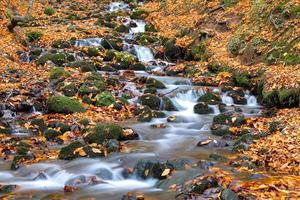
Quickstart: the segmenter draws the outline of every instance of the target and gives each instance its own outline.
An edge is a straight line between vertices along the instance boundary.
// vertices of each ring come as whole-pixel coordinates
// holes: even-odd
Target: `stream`
[[[214,116],[220,113],[219,107],[215,105],[208,105],[214,111],[210,114],[197,114],[193,112],[198,98],[206,93],[207,87],[193,85],[190,79],[179,77],[153,75],[152,72],[163,71],[166,66],[175,64],[160,60],[156,60],[153,52],[149,47],[129,43],[130,39],[134,38],[136,33],[145,33],[145,22],[141,20],[132,20],[137,26],[130,29],[129,33],[125,35],[126,41],[123,42],[123,49],[134,54],[140,62],[146,63],[147,71],[135,71],[135,77],[150,77],[165,83],[166,89],[158,89],[158,94],[166,94],[174,104],[178,111],[166,111],[161,108],[167,117],[153,119],[149,122],[136,122],[130,121],[122,123],[122,126],[131,128],[139,134],[139,140],[131,140],[125,142],[128,147],[128,152],[110,154],[106,158],[94,159],[84,158],[71,161],[50,161],[24,166],[15,171],[10,171],[7,162],[0,160],[0,183],[18,185],[15,199],[25,199],[31,197],[39,199],[49,194],[64,194],[67,199],[86,199],[92,197],[98,199],[120,199],[128,192],[142,191],[147,196],[156,199],[174,199],[175,193],[166,191],[169,186],[174,183],[187,181],[200,174],[204,174],[208,167],[198,167],[189,169],[177,170],[170,179],[163,181],[152,179],[142,179],[134,175],[127,174],[125,169],[134,167],[139,160],[175,160],[182,163],[197,163],[201,161],[205,162],[210,154],[215,153],[226,156],[232,154],[229,147],[232,142],[211,134],[210,128]],[[245,91],[246,105],[234,104],[233,99],[217,87],[209,87],[211,91],[220,94],[223,103],[229,111],[239,108],[246,117],[259,115],[262,108],[257,102],[256,97]],[[138,97],[142,95],[143,91],[137,89],[135,82],[125,82],[124,90],[131,91],[136,97],[130,100],[130,104],[138,104]],[[98,48],[101,44],[101,38],[87,38],[75,41],[75,46],[80,47],[93,46]],[[69,193],[64,193],[64,186],[73,184],[77,179],[84,180],[78,186],[80,190]],[[107,12],[111,12],[121,9],[129,9],[127,4],[115,2],[108,5]],[[209,138],[216,142],[216,147],[199,147],[196,143]],[[110,71],[109,76],[118,76],[125,72],[120,69],[119,74]],[[7,118],[14,119],[14,113],[7,112]],[[126,17],[123,24],[127,26],[131,19]],[[96,184],[88,184],[95,179],[102,181]],[[168,120],[170,116],[175,117],[175,121],[171,122]],[[15,134],[27,134],[17,129]],[[222,162],[213,164],[223,166]],[[40,114],[37,110],[32,110],[36,114]],[[156,128],[160,125],[164,125],[164,128]],[[212,164],[208,161],[207,165]]]

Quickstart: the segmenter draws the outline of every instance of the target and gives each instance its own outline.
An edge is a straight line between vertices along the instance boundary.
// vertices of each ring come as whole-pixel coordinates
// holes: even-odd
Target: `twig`
[[[176,88],[164,94],[158,95],[161,97],[165,96],[173,92],[178,89],[180,88],[178,87],[176,87]]]

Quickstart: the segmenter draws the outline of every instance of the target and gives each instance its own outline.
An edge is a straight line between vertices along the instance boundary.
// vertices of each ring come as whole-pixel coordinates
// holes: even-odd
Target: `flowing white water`
[[[128,8],[128,4],[122,3],[124,2],[113,2],[109,4],[109,11],[112,12],[119,10],[126,9]]]
[[[92,47],[101,46],[102,39],[100,38],[87,38],[85,39],[76,40],[75,42],[75,46],[80,47]]]
[[[154,60],[154,56],[152,50],[150,48],[143,46],[138,45],[134,45],[134,51],[139,61],[144,62],[148,62]]]
[[[0,180],[0,184],[3,183],[15,185],[19,186],[18,191],[38,190],[51,191],[57,190],[62,191],[65,185],[80,187],[84,187],[88,185],[98,185],[90,188],[90,190],[102,188],[107,189],[121,189],[128,190],[142,188],[148,188],[153,187],[157,180],[151,179],[144,181],[138,180],[134,177],[128,178],[125,179],[122,173],[124,168],[120,168],[118,164],[114,163],[107,163],[92,159],[79,159],[63,165],[55,164],[35,164],[28,166],[21,167],[15,174],[1,172]]]
[[[133,21],[136,25],[136,27],[131,27],[130,29],[130,33],[134,34],[137,33],[144,33],[145,31],[145,27],[146,23],[142,20],[133,20]]]
[[[227,105],[234,105],[234,103],[233,98],[227,95],[227,93],[223,93],[222,95],[221,93],[221,98],[223,103]]]

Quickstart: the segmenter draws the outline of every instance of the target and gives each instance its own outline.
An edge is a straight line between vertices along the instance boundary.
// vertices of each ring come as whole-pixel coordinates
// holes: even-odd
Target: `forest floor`
[[[146,21],[154,26],[157,31],[154,36],[173,40],[177,49],[189,49],[197,44],[203,45],[204,49],[199,59],[189,61],[177,54],[175,70],[179,71],[178,75],[191,77],[194,83],[208,81],[221,85],[229,81],[237,73],[245,75],[246,79],[242,81],[241,86],[250,90],[260,97],[260,101],[266,108],[263,116],[249,118],[246,125],[239,127],[232,127],[231,134],[240,135],[246,129],[254,135],[266,133],[265,137],[254,139],[247,149],[239,151],[236,156],[231,162],[239,163],[236,170],[266,174],[265,178],[259,181],[251,181],[240,183],[229,172],[214,168],[212,171],[214,176],[223,181],[223,186],[230,188],[246,200],[254,196],[259,199],[300,198],[300,101],[300,9],[298,0],[284,1],[252,1],[248,0],[240,1],[204,1],[200,0],[180,1],[171,0],[164,3],[153,1],[147,1],[141,10],[145,10],[147,14]],[[51,95],[61,93],[45,86],[50,84],[51,64],[47,63],[41,65],[21,61],[18,52],[23,51],[29,51],[32,46],[38,46],[49,49],[55,40],[70,40],[74,38],[85,38],[102,37],[111,33],[109,28],[97,25],[97,14],[104,9],[104,3],[99,4],[95,2],[86,4],[87,0],[65,1],[54,7],[56,13],[50,16],[45,13],[45,5],[39,1],[34,3],[33,15],[35,26],[17,26],[12,33],[7,28],[11,16],[16,14],[24,16],[27,10],[27,2],[20,0],[10,0],[9,10],[7,1],[0,1],[0,93],[1,103],[8,103],[11,107],[16,107],[23,102],[28,100],[33,90],[39,88],[42,93],[39,97],[40,107],[44,109],[46,100]],[[25,121],[36,119],[43,119],[46,125],[58,120],[67,124],[76,124],[84,128],[80,121],[87,119],[90,127],[100,122],[118,122],[134,118],[134,107],[130,105],[124,105],[119,111],[112,106],[100,107],[84,102],[78,93],[74,96],[86,108],[87,112],[66,114],[62,113],[47,113],[27,118],[26,113],[20,117]],[[80,70],[70,67],[65,67],[65,71],[73,75],[66,78],[65,82],[83,83],[86,76]],[[58,151],[46,149],[32,162],[48,159],[57,159]],[[27,33],[41,30],[43,34],[41,38],[33,44],[28,41]],[[68,131],[60,137],[66,144],[82,133]],[[244,164],[239,157],[248,157],[258,166],[255,170]],[[44,135],[28,139],[29,144],[41,143],[46,146]],[[79,18],[64,23],[58,22],[52,19],[70,19],[71,15]],[[38,129],[41,127],[28,123],[19,125],[29,129]],[[161,44],[160,48],[155,47],[159,53],[165,52],[167,47]],[[109,85],[111,91],[117,91],[120,85]],[[183,73],[191,64],[193,68],[193,73]],[[6,143],[0,150],[7,148],[15,149],[13,145]],[[1,157],[7,159],[14,159],[1,151]],[[10,136],[0,134],[2,142],[7,140]],[[73,5],[78,6],[73,10],[65,10]],[[0,124],[0,130],[5,130],[5,124]],[[210,72],[210,67],[218,68],[214,72]],[[83,48],[84,53],[88,50]]]

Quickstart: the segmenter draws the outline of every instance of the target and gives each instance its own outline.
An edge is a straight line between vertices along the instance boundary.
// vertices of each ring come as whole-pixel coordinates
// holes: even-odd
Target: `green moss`
[[[150,87],[158,89],[166,89],[166,86],[160,81],[153,78],[147,78],[146,83],[148,88],[149,87]]]
[[[40,119],[32,119],[30,122],[31,125],[37,127],[38,127],[38,129],[42,132],[47,128],[44,120],[42,118]]]
[[[87,53],[87,55],[91,57],[98,56],[99,54],[99,49],[94,47],[90,47],[92,48],[88,48]]]
[[[56,138],[57,137],[63,134],[59,131],[55,130],[51,128],[48,128],[44,133],[45,138],[49,141],[54,141]]]
[[[55,10],[51,7],[48,6],[44,8],[44,14],[49,15],[50,16],[55,14]]]
[[[236,37],[232,37],[229,41],[227,47],[228,51],[233,55],[237,55],[241,53],[242,48],[244,47],[244,43],[242,39],[240,38],[242,37],[237,36]]]
[[[157,89],[153,87],[148,87],[150,88],[146,88],[144,91],[144,94],[156,94],[157,93]]]
[[[59,66],[61,66],[65,63],[66,59],[66,55],[63,53],[47,53],[43,55],[37,60],[38,65],[39,64],[44,65],[47,61],[51,61],[55,64]]]
[[[43,35],[43,33],[39,31],[32,31],[34,32],[30,32],[26,33],[26,35],[28,39],[29,42],[33,42],[39,40]]]
[[[223,125],[214,125],[211,129],[213,135],[221,136],[225,136],[230,135],[229,126]]]
[[[80,102],[75,99],[69,97],[61,96],[53,96],[49,97],[46,103],[48,111],[56,113],[64,113],[66,114],[78,112],[84,112],[85,110],[85,109],[80,103]]]
[[[216,124],[225,125],[242,126],[240,125],[244,124],[245,120],[244,116],[236,113],[226,112],[228,113],[222,113],[215,116],[214,116],[213,120],[213,124],[216,125]],[[234,120],[232,119],[235,118]]]
[[[125,33],[129,33],[129,28],[123,24],[122,24],[118,26],[114,29],[114,30],[118,32]]]
[[[60,67],[57,67],[53,68],[50,72],[50,79],[62,79],[66,78],[70,76],[70,73],[66,71],[64,71],[64,68]]]
[[[11,170],[16,170],[20,167],[20,163],[23,161],[30,159],[28,155],[15,155],[13,161],[12,159],[11,168],[10,166]]]
[[[74,142],[65,147],[61,148],[60,152],[59,153],[58,158],[64,160],[70,160],[80,157],[80,155],[79,154],[75,154],[74,151],[79,148],[84,146],[81,142],[77,141],[75,142]]]
[[[89,143],[93,143],[102,144],[104,141],[112,139],[120,139],[122,136],[122,127],[116,124],[103,124],[101,125],[97,125],[93,128],[89,134],[84,137],[85,142]]]
[[[170,98],[165,96],[165,97],[162,98],[163,104],[163,106],[164,110],[171,111],[178,111],[178,110],[173,103]]]
[[[300,64],[300,58],[299,54],[288,53],[284,53],[286,54],[283,54],[283,61],[285,65],[295,65]]]
[[[123,68],[126,69],[131,65],[137,60],[135,56],[127,52],[115,52],[115,54],[114,54],[116,62]]]
[[[206,93],[203,95],[199,97],[197,101],[200,102],[204,102],[208,104],[214,104],[212,105],[216,104],[221,103],[221,99],[219,95],[215,93],[207,92],[209,93]]]
[[[141,96],[140,99],[142,105],[144,105],[148,106],[152,109],[157,110],[159,110],[160,106],[160,98],[152,94],[145,94]]]
[[[86,62],[80,66],[81,73],[82,72],[96,72],[97,70],[96,66],[92,63],[88,62]]]
[[[208,114],[213,112],[213,109],[209,107],[207,103],[201,102],[199,103],[197,103],[194,107],[193,109],[195,113],[200,114]]]
[[[147,23],[145,26],[145,31],[148,32],[157,32],[157,30],[153,24],[151,24]]]
[[[83,118],[85,119],[82,119],[78,122],[84,126],[88,126],[89,124],[90,123],[88,118]]]
[[[135,110],[134,114],[137,115],[138,115],[138,121],[143,122],[147,122],[152,121],[150,120],[154,117],[153,116],[152,112],[149,106],[139,106],[141,107],[137,107]]]
[[[241,87],[249,88],[251,85],[250,78],[249,80],[249,75],[247,73],[235,72],[232,77],[233,81],[234,82],[236,86]]]
[[[114,50],[108,50],[106,53],[105,58],[104,56],[104,61],[110,61],[114,59],[116,51]]]
[[[191,54],[193,58],[193,60],[200,61],[207,61],[208,57],[209,59],[208,51],[207,53],[205,45],[204,43],[200,43],[196,45],[193,45],[191,48]]]
[[[103,92],[100,94],[99,94],[95,97],[96,101],[95,105],[98,106],[108,106],[115,103],[115,99],[113,95],[110,92],[106,91],[104,92]]]
[[[137,71],[145,71],[146,70],[146,66],[142,63],[136,63],[132,65],[131,64],[130,69]]]
[[[77,92],[78,91],[76,85],[73,83],[69,83],[71,84],[68,84],[63,87],[61,88],[63,89],[61,89],[64,95],[70,97],[75,96],[75,95]]]
[[[238,0],[221,0],[221,4],[223,4],[227,7],[230,7],[236,5],[238,2]]]
[[[70,48],[71,46],[71,45],[68,41],[64,41],[64,40],[59,39],[54,41],[53,40],[52,47],[55,48],[62,49],[66,48]]]
[[[136,10],[134,10],[130,16],[131,19],[141,19],[141,20],[148,16],[148,12],[146,10],[138,9]]]
[[[299,107],[300,89],[282,89],[280,90],[273,90],[269,92],[263,92],[262,95],[262,102],[268,107],[286,108]]]

